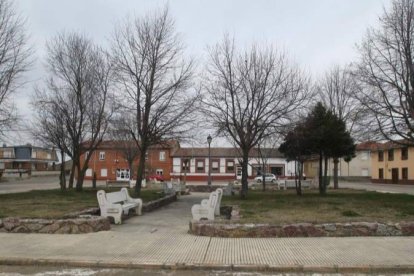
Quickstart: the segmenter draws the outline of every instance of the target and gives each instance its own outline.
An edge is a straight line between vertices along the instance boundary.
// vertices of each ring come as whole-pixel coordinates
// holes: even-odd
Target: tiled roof
[[[377,143],[377,146],[373,149],[372,149],[373,151],[384,150],[392,149],[403,148],[408,146],[410,147],[414,146],[414,142],[412,142],[405,140],[399,140],[397,141],[390,141],[383,143]]]
[[[370,150],[372,151],[377,149],[381,144],[377,142],[373,141],[367,141],[356,145],[356,151]]]
[[[174,157],[208,157],[208,153],[209,149],[207,148],[179,148],[171,155]],[[237,148],[211,148],[211,157],[227,157],[232,158],[241,156],[241,154]],[[262,149],[262,151],[266,157],[271,158],[284,158],[283,154],[276,149]],[[251,150],[249,157],[259,157],[259,153],[256,148]]]
[[[101,142],[101,143],[97,149],[117,149],[124,148],[128,143],[132,146],[136,145],[135,144],[135,141],[130,141],[110,140],[106,140]],[[152,149],[163,149],[179,147],[179,142],[174,140],[170,140],[163,143],[149,147]]]

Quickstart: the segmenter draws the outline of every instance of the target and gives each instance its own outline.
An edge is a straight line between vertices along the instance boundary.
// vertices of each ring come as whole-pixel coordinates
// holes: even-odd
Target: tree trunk
[[[145,160],[147,148],[143,146],[142,145],[141,149],[139,162],[137,170],[137,179],[135,189],[136,196],[140,196],[144,171],[145,165]]]
[[[96,172],[93,173],[92,187],[95,191],[96,189],[96,183],[97,179]]]
[[[129,181],[129,182],[131,188],[131,180],[132,182],[134,177],[133,170],[133,161],[128,161],[129,175],[130,176]]]
[[[265,165],[263,162],[262,171],[262,190],[264,191],[266,190],[265,177],[266,173],[265,172]]]
[[[321,151],[319,154],[319,191],[321,195],[324,193],[323,188],[324,181],[323,180],[322,166],[323,162],[323,155]]]
[[[324,169],[323,186],[323,194],[326,194],[326,191],[328,183],[327,184],[328,180],[327,174],[328,170],[328,157],[326,156],[324,156]]]
[[[81,191],[83,190],[83,183],[84,177],[86,170],[87,169],[82,168],[81,170],[80,165],[80,161],[78,161],[76,166],[78,171],[76,185],[76,191],[80,192]]]
[[[62,191],[65,190],[66,190],[66,185],[65,168],[65,155],[63,151],[61,149],[61,159],[60,176],[60,187]]]
[[[301,184],[301,180],[303,176],[303,163],[299,161],[298,162],[299,174],[297,187],[296,188],[297,195],[301,196],[302,194]]]
[[[73,189],[74,179],[76,167],[74,160],[72,158],[72,164],[70,176],[69,181],[69,189]]]
[[[246,199],[248,191],[248,151],[243,151],[242,164],[242,185],[240,195],[242,199]]]
[[[339,188],[338,181],[338,166],[339,160],[340,159],[336,158],[334,160],[334,189],[338,189]]]

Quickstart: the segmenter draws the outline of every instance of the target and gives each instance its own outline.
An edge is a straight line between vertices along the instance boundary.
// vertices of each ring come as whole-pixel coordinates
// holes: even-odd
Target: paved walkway
[[[90,266],[128,268],[204,268],[297,271],[343,272],[356,270],[360,272],[378,271],[393,269],[399,266],[414,272],[414,237],[298,238],[243,238],[235,239],[200,237],[187,234],[188,223],[191,218],[190,206],[202,198],[207,194],[192,194],[156,211],[126,220],[123,225],[113,226],[111,230],[96,233],[76,235],[20,234],[0,233],[0,264],[21,264],[34,265],[45,263],[53,265]]]
[[[404,193],[414,195],[414,185],[406,185],[386,184],[382,184],[366,182],[346,182],[342,181],[338,184],[340,188],[348,188],[362,190],[373,191],[389,193]]]

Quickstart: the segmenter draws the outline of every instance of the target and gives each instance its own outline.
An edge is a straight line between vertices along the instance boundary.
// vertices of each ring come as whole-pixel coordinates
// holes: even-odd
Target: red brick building
[[[139,154],[135,157],[132,168],[135,176],[131,177],[128,163],[125,157],[125,142],[117,141],[103,141],[100,145],[92,154],[89,161],[88,168],[85,175],[85,179],[91,180],[95,171],[98,180],[116,180],[120,181],[132,179],[136,179],[138,163],[139,163]],[[147,153],[145,168],[145,176],[155,175],[153,174],[163,175],[164,179],[169,180],[172,166],[172,161],[171,156],[172,152],[179,148],[179,143],[175,141],[171,141],[162,145],[152,146]],[[81,157],[81,166],[83,166],[86,158],[85,153]]]

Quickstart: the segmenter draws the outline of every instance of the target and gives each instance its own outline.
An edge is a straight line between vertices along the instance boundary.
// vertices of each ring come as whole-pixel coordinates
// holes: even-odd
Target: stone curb
[[[414,265],[357,265],[353,266],[335,265],[320,266],[304,265],[282,265],[278,266],[262,265],[247,265],[235,264],[231,265],[225,264],[206,264],[166,263],[139,263],[116,261],[75,260],[55,259],[47,259],[43,258],[39,259],[29,258],[0,258],[0,265],[29,266],[53,266],[101,268],[132,269],[176,270],[219,270],[232,271],[265,272],[294,273],[362,273],[370,274],[373,273],[414,273]]]

